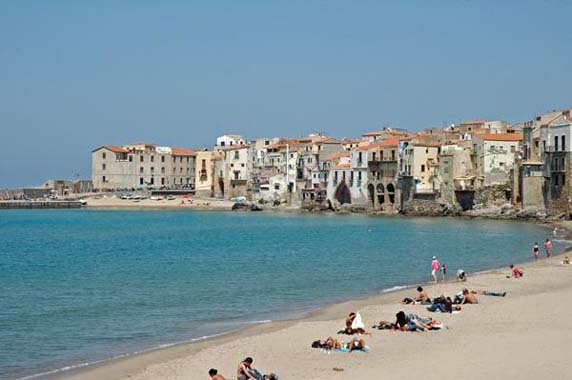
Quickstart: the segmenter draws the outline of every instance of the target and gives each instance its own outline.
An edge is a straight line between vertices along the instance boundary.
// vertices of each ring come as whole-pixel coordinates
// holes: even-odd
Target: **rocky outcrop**
[[[401,211],[402,214],[410,216],[457,216],[462,214],[462,208],[458,205],[437,201],[425,200],[413,200],[405,203]]]

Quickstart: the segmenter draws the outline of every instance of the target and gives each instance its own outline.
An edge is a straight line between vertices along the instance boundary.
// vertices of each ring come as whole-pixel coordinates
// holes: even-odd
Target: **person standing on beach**
[[[547,238],[544,243],[545,250],[547,258],[548,259],[550,259],[552,248],[552,244],[550,240],[550,239]]]
[[[438,279],[437,278],[437,272],[440,268],[440,264],[436,256],[433,256],[431,266],[431,274],[433,278],[433,282],[436,283],[437,283]]]
[[[539,257],[539,247],[538,242],[535,242],[533,248],[534,259],[537,260]]]
[[[440,267],[440,271],[442,272],[442,279],[444,283],[446,280],[446,275],[447,269],[445,263],[442,263]]]

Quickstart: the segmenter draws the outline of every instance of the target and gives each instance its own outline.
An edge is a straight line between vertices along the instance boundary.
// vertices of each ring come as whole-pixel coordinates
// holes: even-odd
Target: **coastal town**
[[[46,196],[46,190],[56,195],[104,195],[120,199],[126,204],[144,198],[156,200],[169,199],[185,205],[184,197],[197,204],[227,200],[227,204],[249,204],[256,208],[290,208],[316,211],[327,210],[380,214],[441,215],[542,218],[570,218],[571,189],[570,170],[572,131],[572,116],[569,108],[536,115],[529,120],[512,124],[499,120],[475,120],[415,132],[389,127],[365,133],[355,138],[338,138],[319,133],[297,138],[268,137],[248,139],[237,134],[225,134],[217,138],[213,148],[198,149],[162,146],[144,142],[121,145],[106,145],[97,147],[91,152],[92,176],[90,180],[48,181],[35,191]],[[4,198],[14,198],[15,193],[3,191]]]

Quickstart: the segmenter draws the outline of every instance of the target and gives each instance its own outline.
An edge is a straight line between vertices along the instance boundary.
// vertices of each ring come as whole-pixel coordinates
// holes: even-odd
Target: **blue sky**
[[[0,187],[35,185],[49,178],[90,177],[91,149],[101,145],[145,141],[163,145],[194,147],[211,146],[219,133],[238,132],[249,138],[260,136],[297,136],[318,130],[338,137],[354,136],[388,125],[416,130],[474,118],[502,119],[512,122],[526,119],[539,112],[571,106],[572,2],[558,1],[221,1],[37,1],[3,2],[0,17]]]

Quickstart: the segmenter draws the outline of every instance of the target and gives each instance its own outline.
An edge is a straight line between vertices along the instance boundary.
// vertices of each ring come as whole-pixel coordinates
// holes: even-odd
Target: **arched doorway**
[[[341,204],[351,203],[351,194],[349,189],[345,183],[346,182],[341,182],[343,183],[340,183],[335,193],[335,199]]]
[[[372,205],[376,204],[375,203],[375,197],[374,199],[375,193],[375,189],[373,184],[369,184],[368,187],[368,191],[369,199]]]
[[[385,190],[383,184],[381,184],[381,183],[377,185],[377,193],[378,201],[379,205],[380,205],[384,204],[385,200]]]
[[[396,203],[395,202],[395,188],[393,184],[391,183],[390,182],[387,186],[387,189],[389,201],[392,204]]]

